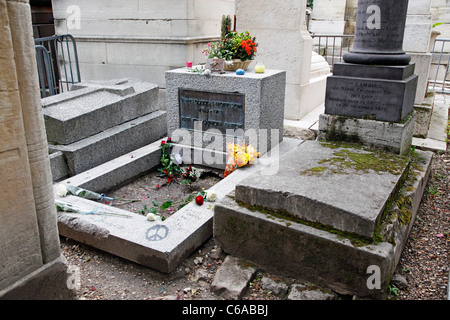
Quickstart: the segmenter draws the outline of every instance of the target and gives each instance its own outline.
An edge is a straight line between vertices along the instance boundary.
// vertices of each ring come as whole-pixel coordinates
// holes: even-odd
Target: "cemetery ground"
[[[212,300],[223,299],[211,289],[211,284],[217,271],[223,263],[227,255],[217,246],[212,238],[202,245],[171,274],[165,274],[87,246],[67,238],[61,237],[62,252],[70,265],[78,267],[80,271],[80,286],[77,292],[77,299],[95,300]],[[410,300],[446,300],[449,270],[450,200],[449,182],[450,178],[450,152],[434,152],[432,170],[416,219],[396,270],[396,277],[391,282],[385,299]],[[219,181],[223,176],[223,172],[206,168],[202,179],[191,185],[170,184],[155,171],[138,179],[134,182],[109,194],[125,201],[117,201],[115,205],[130,211],[137,212],[168,200],[181,203],[191,195],[203,190],[207,190]],[[278,300],[289,299],[288,295],[294,284],[302,283],[295,279],[286,277],[281,274],[270,273],[256,266],[256,272],[240,299],[247,300]],[[177,209],[178,203],[160,212],[161,216],[168,217]],[[332,295],[335,299],[348,299],[352,297]],[[314,289],[314,284],[307,285]]]

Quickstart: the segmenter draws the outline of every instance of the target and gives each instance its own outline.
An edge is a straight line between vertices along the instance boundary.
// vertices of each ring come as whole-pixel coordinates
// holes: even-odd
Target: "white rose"
[[[210,202],[214,202],[217,198],[217,196],[214,190],[208,190],[206,193],[206,199]]]
[[[174,155],[174,157],[177,163],[180,165],[182,164],[182,156],[178,153]]]
[[[55,189],[56,193],[57,196],[61,197],[65,197],[67,194],[67,189],[65,185],[63,184],[58,184]]]
[[[148,221],[162,221],[162,220],[161,216],[157,215],[158,214],[148,213],[146,217]]]

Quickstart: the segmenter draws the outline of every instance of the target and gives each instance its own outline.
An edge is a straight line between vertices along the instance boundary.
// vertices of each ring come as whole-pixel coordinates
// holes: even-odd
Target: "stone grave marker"
[[[353,49],[344,55],[344,63],[335,63],[333,75],[328,78],[325,105],[325,114],[320,116],[319,129],[319,139],[332,140],[352,140],[373,146],[382,147],[390,151],[402,154],[409,152],[412,142],[415,116],[414,107],[418,77],[414,72],[415,65],[410,63],[411,57],[402,50],[408,1],[360,0],[358,6],[354,45]],[[373,120],[379,127],[368,136],[365,128],[373,126]],[[394,134],[391,129],[393,123],[398,129]],[[351,118],[357,119],[357,121],[347,121]],[[346,120],[345,126],[339,124]]]
[[[202,164],[224,168],[226,164],[226,142],[251,145],[256,148],[263,155],[283,141],[283,132],[286,72],[278,70],[268,70],[262,75],[248,69],[244,75],[237,75],[233,72],[227,72],[220,74],[203,75],[186,68],[181,68],[166,72],[166,82],[168,134],[172,139],[182,149],[183,159],[186,163]],[[214,163],[205,160],[205,158],[214,160]]]
[[[413,110],[417,80],[409,56],[402,51],[402,45],[408,1],[359,0],[354,50],[345,56],[345,63],[336,64],[333,75],[328,78],[324,115],[319,118],[319,141],[306,141],[279,159],[279,171],[271,176],[264,175],[262,169],[236,185],[235,191],[215,206],[214,235],[217,243],[226,252],[262,265],[271,270],[282,271],[307,281],[323,285],[341,293],[365,297],[379,298],[383,296],[401,254],[420,203],[430,170],[432,153],[418,151],[411,157],[411,146],[415,117]]]

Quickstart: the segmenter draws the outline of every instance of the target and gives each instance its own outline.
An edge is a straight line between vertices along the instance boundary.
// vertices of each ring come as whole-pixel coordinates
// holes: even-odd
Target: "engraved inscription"
[[[180,128],[194,130],[194,126],[195,122],[202,122],[202,129],[207,130],[212,128],[220,130],[225,135],[227,129],[244,129],[245,107],[245,95],[237,93],[219,93],[179,89]]]
[[[325,106],[326,113],[361,118],[365,117],[369,119],[384,121],[401,121],[401,117],[405,110],[404,100],[405,88],[404,84],[387,81],[378,80],[374,81],[359,79],[347,79],[343,77],[337,78],[330,78],[327,87]]]

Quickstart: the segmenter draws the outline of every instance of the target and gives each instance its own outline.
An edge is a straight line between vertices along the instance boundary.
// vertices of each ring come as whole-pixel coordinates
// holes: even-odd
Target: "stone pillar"
[[[354,49],[344,56],[344,63],[335,63],[333,75],[327,78],[327,89],[325,101],[325,114],[321,116],[319,123],[319,139],[352,141],[383,148],[389,151],[402,154],[409,153],[411,144],[415,119],[414,104],[418,79],[414,72],[415,65],[410,63],[411,57],[402,50],[403,43],[408,0],[391,1],[387,0],[359,0],[358,6]]]
[[[407,65],[412,58],[404,52],[402,47],[408,6],[408,0],[398,0],[394,1],[384,0],[359,0],[357,13],[354,44],[352,51],[344,55],[343,60],[348,63],[388,65]]]
[[[411,57],[406,54],[403,50],[403,40],[405,31],[406,15],[408,8],[408,0],[398,0],[394,1],[384,0],[359,0],[356,18],[355,39],[352,51],[344,55],[344,61],[348,63],[370,64],[391,65],[406,65],[411,61]]]
[[[2,104],[0,122],[1,141],[0,146],[0,244],[0,298],[29,299],[66,298],[72,295],[67,288],[66,281],[68,277],[65,260],[60,251],[52,181],[43,116],[41,107],[34,44],[32,34],[31,11],[27,0],[0,0],[0,55],[0,93]]]

